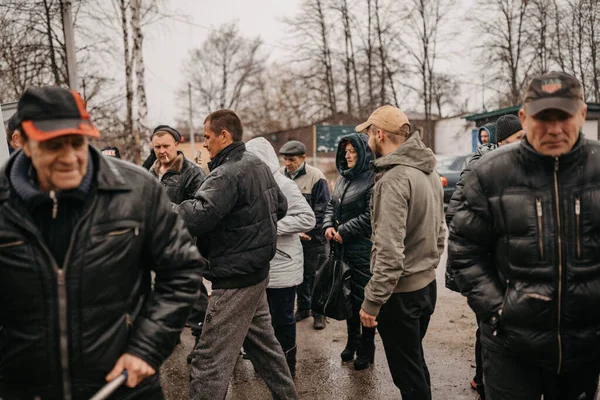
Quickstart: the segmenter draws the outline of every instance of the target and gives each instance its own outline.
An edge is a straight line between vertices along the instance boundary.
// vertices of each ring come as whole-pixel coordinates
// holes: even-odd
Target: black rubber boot
[[[340,355],[343,362],[348,362],[353,360],[356,351],[358,350],[360,341],[360,322],[354,319],[346,319],[347,325],[348,337],[346,346]]]
[[[314,314],[314,319],[313,328],[316,330],[321,330],[325,328],[326,326],[326,318],[324,315],[318,314]]]
[[[295,377],[296,371],[296,364],[297,346],[294,346],[294,347],[286,351],[285,352],[286,360],[292,377]]]
[[[375,328],[367,328],[362,325],[362,333],[360,341],[360,345],[357,353],[357,357],[354,362],[354,366],[355,370],[363,370],[369,367],[369,365],[374,363],[375,347],[374,340],[375,332]]]

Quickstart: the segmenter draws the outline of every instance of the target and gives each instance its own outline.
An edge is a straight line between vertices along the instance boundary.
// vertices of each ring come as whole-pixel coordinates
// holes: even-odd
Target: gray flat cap
[[[286,156],[292,156],[306,154],[306,147],[302,142],[294,140],[290,141],[289,141],[282,146],[280,150],[280,154]]]

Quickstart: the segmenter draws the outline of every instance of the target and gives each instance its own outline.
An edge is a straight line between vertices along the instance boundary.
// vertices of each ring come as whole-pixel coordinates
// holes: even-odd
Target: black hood
[[[342,137],[338,145],[338,148],[336,156],[336,167],[340,175],[349,180],[351,180],[359,175],[368,169],[371,162],[374,158],[374,154],[368,145],[368,135],[361,133],[352,133],[352,134]],[[345,147],[348,142],[352,144],[356,151],[358,156],[357,162],[353,168],[349,169],[345,157]]]

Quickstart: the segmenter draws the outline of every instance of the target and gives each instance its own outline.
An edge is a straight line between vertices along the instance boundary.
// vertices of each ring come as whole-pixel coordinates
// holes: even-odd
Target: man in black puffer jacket
[[[232,373],[242,344],[250,359],[277,399],[297,399],[297,393],[282,349],[274,334],[266,294],[270,262],[276,253],[277,223],[287,213],[287,201],[277,184],[269,167],[246,149],[242,141],[243,129],[238,116],[231,110],[219,110],[209,115],[204,122],[205,145],[211,157],[210,172],[193,200],[183,202],[178,208],[192,234],[202,240],[201,249],[206,249],[209,260],[209,269],[204,276],[211,281],[213,290],[209,302],[202,335],[192,355],[190,399],[221,400],[225,398]]]
[[[594,399],[600,368],[600,310],[593,305],[600,303],[600,258],[598,237],[600,208],[600,144],[587,140],[580,134],[586,114],[582,85],[569,74],[552,72],[532,79],[526,91],[520,116],[526,135],[519,144],[506,146],[483,157],[466,177],[461,203],[452,221],[450,229],[449,254],[456,281],[480,321],[487,400],[522,399]]]
[[[201,268],[204,264],[181,218],[171,211],[168,199],[159,183],[139,167],[114,158],[104,157],[88,144],[88,137],[98,138],[100,134],[91,122],[79,93],[56,87],[29,88],[19,101],[17,114],[24,147],[12,157],[0,173],[0,323],[4,328],[0,336],[0,398],[7,400],[56,399],[87,400],[109,380],[116,378],[126,368],[128,376],[127,386],[118,390],[113,399],[163,399],[158,372],[161,364],[172,352],[192,306],[198,297]],[[156,272],[154,292],[150,288],[151,270]]]
[[[482,156],[497,148],[507,144],[518,142],[524,134],[519,117],[512,115],[506,115],[499,118],[496,124],[496,134],[492,136],[492,142],[479,146],[478,152],[472,156],[464,169],[461,173],[454,192],[448,206],[445,217],[447,226],[450,226],[453,217],[460,205],[465,179]],[[470,384],[471,388],[477,391],[480,395],[482,400],[485,399],[485,395],[483,379],[483,373],[482,350],[480,336],[480,329],[478,328],[476,332],[475,356],[476,368],[475,375]],[[448,258],[445,275],[445,284],[447,288],[453,291],[460,292],[454,278],[450,265],[450,260]]]

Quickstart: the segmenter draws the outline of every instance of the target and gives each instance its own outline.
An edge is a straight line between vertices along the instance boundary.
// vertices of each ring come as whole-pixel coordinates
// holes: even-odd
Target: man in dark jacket
[[[493,150],[506,144],[518,142],[523,135],[523,131],[520,119],[514,115],[506,115],[499,118],[496,123],[496,134],[493,142],[479,146],[478,152],[472,156],[464,169],[461,173],[454,192],[448,206],[445,217],[447,226],[450,226],[453,217],[459,207],[464,186],[464,181],[467,176],[484,154],[486,154]],[[470,381],[470,386],[480,394],[481,399],[485,399],[485,393],[483,377],[482,347],[480,337],[480,328],[478,327],[476,333],[475,353],[476,367],[475,377]],[[454,279],[450,263],[450,259],[448,259],[446,267],[445,282],[446,287],[452,291],[461,292]],[[494,142],[498,139],[498,143]]]
[[[202,334],[192,357],[190,399],[224,399],[242,345],[250,359],[277,399],[298,399],[292,378],[282,349],[274,334],[266,294],[270,262],[276,253],[277,221],[285,216],[288,202],[276,183],[269,167],[246,149],[242,140],[243,128],[238,116],[231,110],[219,110],[209,115],[204,122],[205,145],[211,157],[209,174],[192,200],[183,202],[178,210],[187,222],[190,232],[201,240],[201,248],[206,249],[210,265],[205,277],[212,282],[213,291],[209,303]]]
[[[158,368],[172,351],[192,305],[197,300],[202,260],[182,220],[169,209],[169,202],[160,185],[140,168],[113,158],[105,157],[88,144],[88,137],[98,138],[100,134],[93,124],[78,93],[57,87],[28,88],[18,103],[18,122],[24,147],[14,155],[0,173],[0,324],[4,329],[0,337],[0,399],[88,399],[105,383],[128,371],[128,383],[113,396],[117,399],[163,399]],[[156,272],[155,291],[150,288],[150,270]]]
[[[152,137],[152,146],[157,158],[150,170],[153,175],[158,178],[163,185],[169,197],[173,203],[178,204],[184,201],[192,198],[195,193],[200,187],[205,177],[204,171],[196,164],[187,159],[183,153],[177,149],[182,139],[182,135],[176,130],[166,125],[160,125],[155,128]]]
[[[596,232],[600,229],[596,216],[600,211],[600,144],[586,140],[580,133],[587,112],[581,84],[573,77],[561,72],[553,72],[534,78],[529,84],[519,113],[526,135],[520,143],[503,147],[483,157],[466,177],[460,206],[452,220],[450,231],[449,254],[456,281],[480,321],[487,400],[520,399],[590,399],[595,398],[600,362],[600,313],[591,305],[600,301],[600,265]]]
[[[160,180],[171,202],[178,205],[184,201],[192,199],[204,180],[206,175],[200,167],[186,158],[183,152],[178,150],[179,144],[183,139],[181,134],[175,129],[167,125],[159,125],[154,130],[151,140],[154,153],[157,154],[157,158],[149,170],[151,174]],[[189,318],[190,327],[197,343],[200,336],[208,302],[208,293],[205,286],[201,284],[200,298],[194,306]],[[188,363],[191,363],[191,353],[188,357]]]
[[[315,275],[318,266],[319,256],[327,253],[328,248],[322,227],[326,209],[330,199],[330,190],[324,175],[320,170],[306,163],[306,148],[304,144],[298,141],[289,141],[280,148],[280,154],[284,157],[285,165],[281,172],[297,184],[315,214],[316,220],[315,228],[309,232],[301,234],[304,254],[304,267],[303,282],[297,287],[297,311],[295,315],[296,322],[310,317],[311,297]],[[320,330],[325,328],[325,316],[318,314],[314,314],[313,328]]]

